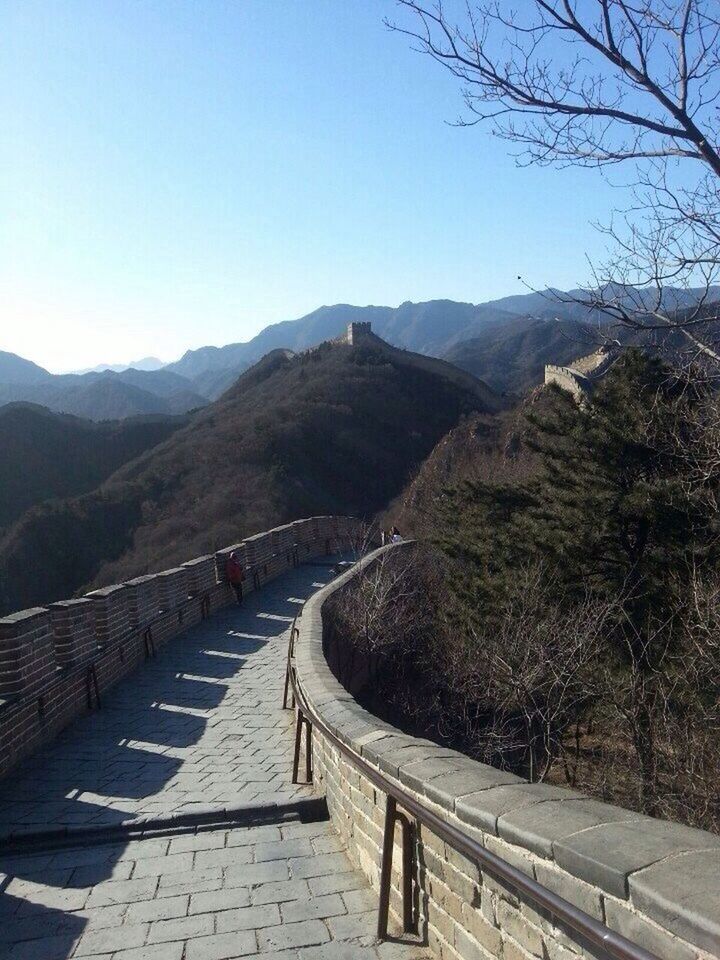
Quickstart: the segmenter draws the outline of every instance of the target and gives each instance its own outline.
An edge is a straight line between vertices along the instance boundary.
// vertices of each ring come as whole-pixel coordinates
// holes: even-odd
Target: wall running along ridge
[[[324,603],[386,554],[384,562],[403,562],[413,544],[405,543],[378,549],[312,597],[304,606],[295,647],[296,672],[304,698],[335,736],[445,820],[469,834],[491,851],[573,904],[663,960],[696,960],[720,956],[720,836],[659,820],[581,796],[571,790],[529,782],[422,739],[410,737],[363,709],[333,675],[325,655]],[[414,871],[420,926],[436,956],[444,960],[571,960],[606,956],[545,914],[420,826],[416,835]],[[317,728],[312,735],[315,786],[326,794],[331,816],[351,855],[377,890],[379,883],[385,799]],[[399,866],[402,862],[399,828],[395,836],[391,907],[397,918],[401,915]]]
[[[281,526],[209,555],[193,559],[182,566],[93,591],[85,597],[29,609],[0,618],[0,776],[6,775],[17,763],[54,738],[74,718],[96,708],[105,691],[134,670],[164,644],[215,611],[235,601],[235,593],[225,580],[225,563],[231,551],[237,551],[247,572],[242,588],[245,595],[303,560],[354,546],[362,541],[363,528],[359,521],[343,517],[312,517]]]

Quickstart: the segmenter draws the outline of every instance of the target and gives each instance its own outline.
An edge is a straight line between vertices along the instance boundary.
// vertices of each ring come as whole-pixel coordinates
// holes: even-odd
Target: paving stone
[[[234,846],[229,848],[198,851],[195,855],[195,868],[202,871],[207,868],[235,866],[252,862],[253,856],[252,846]]]
[[[155,944],[123,951],[113,954],[113,960],[182,960],[184,945],[181,941],[173,943]]]
[[[264,883],[289,879],[289,864],[284,860],[279,860],[255,864],[241,865],[227,868],[225,872],[225,886],[254,886]]]
[[[322,919],[342,915],[347,912],[345,904],[340,895],[336,894],[329,895],[283,903],[281,909],[283,922],[295,922],[308,919]]]
[[[279,903],[300,899],[309,896],[309,890],[307,882],[301,879],[266,883],[251,890],[251,899],[254,904]]]
[[[169,853],[171,854],[202,850],[222,848],[225,846],[226,833],[215,831],[205,831],[197,834],[182,835],[174,838],[170,841]]]
[[[143,903],[129,904],[125,917],[126,923],[149,922],[187,916],[190,897],[185,895],[157,899]]]
[[[71,955],[78,938],[70,934],[59,934],[57,935],[18,943],[5,955],[11,960],[65,960]]]
[[[83,935],[76,950],[76,956],[109,953],[129,948],[141,946],[145,943],[149,927],[147,923],[133,924],[127,923],[115,928],[107,928],[96,931],[91,931]]]
[[[215,919],[217,932],[223,932],[256,929],[273,926],[282,923],[280,908],[277,903],[269,903],[232,910],[228,910],[217,914]]]
[[[319,920],[308,920],[296,923],[286,923],[258,931],[258,941],[261,951],[271,949],[278,950],[315,945],[325,943],[331,938],[325,923]]]
[[[310,839],[306,838],[299,839],[287,839],[269,843],[260,843],[255,846],[255,861],[260,862],[291,858],[312,856],[314,852]]]
[[[347,872],[354,869],[345,853],[332,853],[290,860],[290,867],[293,878],[308,878]]]
[[[252,954],[256,956],[256,939],[253,932],[234,932],[232,933],[221,933],[196,938],[188,942],[185,955],[185,960],[231,960],[235,958]]]
[[[250,900],[249,890],[243,886],[218,890],[213,892],[200,893],[192,895],[190,899],[189,914],[213,913],[236,908],[249,906]]]
[[[152,899],[157,886],[157,877],[148,877],[138,880],[112,881],[96,886],[91,892],[86,904],[88,908],[100,907],[120,903],[130,903]]]
[[[148,943],[157,943],[169,941],[183,940],[206,935],[214,932],[214,921],[212,916],[202,914],[195,916],[190,916],[158,921],[151,924],[148,937]]]
[[[335,941],[322,945],[300,950],[299,954],[300,960],[377,960],[378,954],[372,946],[363,947],[356,943],[343,943]]]
[[[375,936],[377,924],[377,910],[371,910],[366,912],[334,917],[328,920],[328,924],[334,939],[343,940],[365,936]]]
[[[350,891],[361,889],[367,889],[367,882],[363,876],[357,871],[353,871],[340,874],[311,878],[308,881],[311,893],[316,896],[332,893]]]

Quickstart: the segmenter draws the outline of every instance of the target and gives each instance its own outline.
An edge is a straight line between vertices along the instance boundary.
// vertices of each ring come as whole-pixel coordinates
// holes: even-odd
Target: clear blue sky
[[[383,26],[382,17],[396,15],[390,0],[0,0],[4,39],[0,60],[0,111],[4,120],[0,149],[0,288],[2,320],[0,347],[28,357],[56,371],[154,354],[171,361],[191,347],[245,340],[269,323],[298,317],[324,303],[388,304],[437,298],[482,301],[522,291],[518,273],[534,285],[572,286],[587,279],[586,252],[597,256],[603,245],[589,223],[602,219],[619,197],[596,172],[515,168],[507,145],[482,128],[458,129],[446,124],[461,113],[460,89],[448,74]]]

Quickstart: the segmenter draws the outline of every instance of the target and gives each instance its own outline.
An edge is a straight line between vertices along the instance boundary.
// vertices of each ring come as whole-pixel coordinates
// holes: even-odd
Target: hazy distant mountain
[[[221,399],[193,415],[188,424],[161,445],[126,464],[94,492],[59,503],[35,507],[8,531],[0,546],[0,608],[12,609],[69,595],[80,587],[168,566],[298,516],[332,513],[372,514],[395,497],[440,438],[468,412],[497,410],[502,403],[485,384],[444,362],[372,342],[358,345],[326,344],[307,354],[276,349],[244,374]],[[40,580],[33,571],[32,559],[41,551],[45,572]]]
[[[190,379],[198,392],[212,398],[218,397],[242,371],[269,351],[280,347],[300,351],[337,336],[353,321],[370,321],[374,332],[393,345],[429,355],[447,358],[473,372],[477,372],[500,390],[516,390],[537,381],[545,362],[566,362],[574,357],[572,340],[554,324],[556,320],[590,326],[602,322],[603,318],[576,301],[588,296],[587,291],[577,290],[567,292],[549,289],[478,304],[441,300],[418,303],[406,302],[395,308],[380,306],[359,307],[347,304],[324,306],[301,318],[268,326],[250,341],[219,347],[204,347],[187,352],[181,359],[164,367]],[[681,309],[694,303],[699,291],[667,289],[665,293],[667,310]],[[649,303],[654,294],[616,288],[612,292],[619,297],[639,296]],[[719,287],[711,290],[711,299],[720,299]],[[507,327],[508,338],[502,344],[502,327]],[[518,350],[518,358],[510,358],[513,348]],[[499,369],[493,367],[497,349]]]
[[[133,370],[152,371],[161,369],[164,365],[163,361],[155,357],[146,357],[142,359],[125,364],[100,364],[93,367],[70,372],[81,375],[88,373],[101,373],[106,371],[115,372],[122,372],[128,370]]]
[[[266,328],[248,342],[232,344],[222,347],[204,347],[186,353],[180,360],[165,367],[192,380],[200,391],[211,397],[219,396],[236,375],[273,349],[284,348],[299,352],[343,333],[350,322],[371,322],[374,333],[396,346],[440,357],[450,344],[470,336],[487,321],[513,317],[492,307],[441,300],[424,303],[404,303],[398,308],[379,306],[360,307],[347,304],[324,306],[301,318],[272,325]]]
[[[96,419],[101,416],[118,417],[142,413],[164,413],[188,410],[222,396],[244,370],[275,348],[299,352],[342,334],[351,321],[371,322],[374,332],[395,346],[436,357],[443,357],[477,375],[501,391],[521,391],[541,380],[544,363],[567,363],[583,352],[588,340],[587,329],[607,321],[578,302],[588,293],[581,290],[565,292],[549,289],[477,304],[440,300],[419,303],[405,302],[398,307],[338,305],[324,306],[303,317],[268,326],[249,341],[187,351],[181,359],[156,370],[136,369],[160,362],[148,357],[119,372],[107,371],[55,377],[39,367],[11,354],[0,354],[0,401],[25,400]],[[668,310],[683,310],[694,303],[699,291],[667,289],[664,302]],[[655,293],[617,287],[610,291],[617,297],[650,303]],[[119,383],[105,379],[101,387],[94,386],[95,379],[117,377]],[[720,299],[720,287],[711,289],[710,299]]]
[[[53,376],[47,370],[30,361],[11,353],[0,351],[0,383],[29,384],[34,384],[42,382]]]
[[[183,417],[141,418],[97,424],[66,415],[55,414],[46,408],[32,404],[21,403],[2,406],[0,412],[0,529],[14,521],[27,509],[50,498],[75,496],[93,489],[123,464],[166,439],[186,421]]]
[[[43,405],[56,412],[69,414],[97,421],[108,419],[112,420],[141,415],[169,415],[181,413],[205,405],[209,400],[196,390],[191,382],[175,373],[161,369],[152,371],[128,369],[118,373],[107,371],[100,373],[53,375],[41,370],[44,375],[35,380],[13,381],[4,378],[0,368],[0,404],[23,401]],[[14,369],[24,370],[27,362],[9,353],[0,357],[9,357],[21,363],[7,363],[11,374]]]

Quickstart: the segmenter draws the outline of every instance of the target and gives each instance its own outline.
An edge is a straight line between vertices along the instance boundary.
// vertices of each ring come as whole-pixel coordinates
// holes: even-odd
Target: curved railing
[[[407,931],[417,925],[419,901],[425,904],[423,920],[429,941],[441,956],[476,956],[489,947],[499,952],[508,941],[519,957],[518,944],[536,956],[586,956],[588,947],[616,960],[676,960],[720,955],[720,928],[711,904],[720,874],[720,838],[675,824],[664,823],[587,799],[571,791],[523,781],[423,740],[407,736],[362,708],[332,674],[324,652],[323,604],[381,556],[410,547],[408,543],[377,550],[308,601],[292,633],[288,667],[297,713],[294,777],[298,777],[303,729],[306,733],[306,771],[326,793],[330,812],[355,859],[379,890],[378,936],[385,937],[392,892],[396,895],[398,915]],[[651,888],[654,867],[684,856],[695,857],[692,889],[678,888],[676,903]],[[608,849],[591,864],[592,851],[624,823],[636,830],[636,849]],[[527,800],[521,826],[511,813],[491,818],[500,790]],[[395,823],[402,824],[402,871],[397,890],[391,890]],[[566,847],[575,841],[575,864],[555,846],[559,838]],[[550,817],[539,808],[550,802]],[[627,882],[644,874],[644,883]],[[532,826],[533,809],[540,823]],[[493,905],[484,903],[487,889]]]

